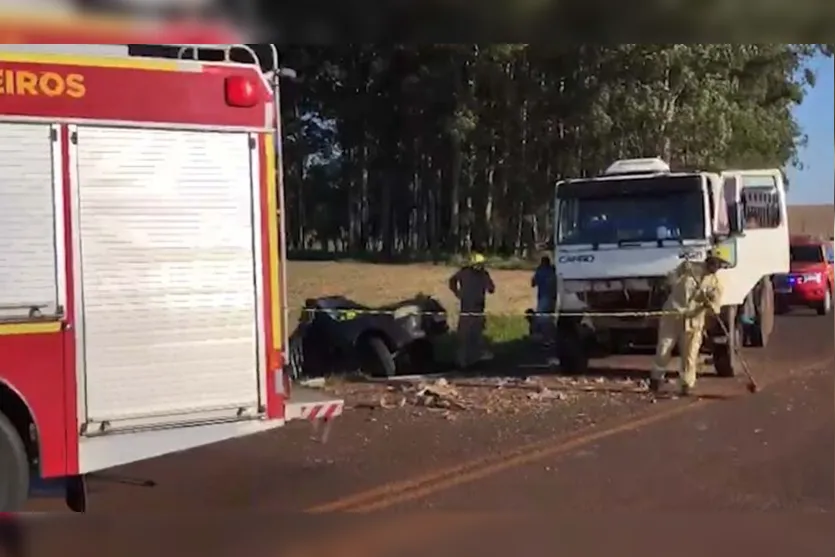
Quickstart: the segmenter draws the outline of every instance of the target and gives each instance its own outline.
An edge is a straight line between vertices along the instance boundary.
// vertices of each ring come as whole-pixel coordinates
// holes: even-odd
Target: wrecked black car
[[[358,370],[375,377],[390,377],[403,372],[430,372],[434,364],[434,340],[449,332],[446,311],[438,299],[420,294],[415,297],[392,304],[376,307],[365,306],[342,296],[330,296],[306,300],[298,326],[290,337],[290,359],[294,377],[309,378]]]

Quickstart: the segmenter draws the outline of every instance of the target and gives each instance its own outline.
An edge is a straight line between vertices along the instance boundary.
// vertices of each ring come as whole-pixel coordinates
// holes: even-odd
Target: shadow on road
[[[464,380],[469,379],[525,378],[533,376],[547,376],[572,377],[618,381],[639,381],[648,379],[650,371],[648,365],[633,366],[625,364],[624,360],[651,357],[654,353],[654,347],[636,347],[625,353],[612,355],[592,354],[592,359],[586,372],[580,375],[570,375],[560,370],[554,348],[545,347],[527,338],[516,339],[506,342],[492,343],[490,347],[494,357],[490,360],[477,363],[466,369],[459,369],[452,360],[448,346],[456,341],[454,333],[450,333],[442,342],[447,348],[440,356],[433,367],[422,370],[415,371],[415,375],[440,376],[450,379]],[[369,378],[360,375],[349,378],[354,381],[365,382]],[[713,372],[699,373],[700,376],[712,376]],[[672,370],[667,377],[675,377],[676,373]]]
[[[6,517],[0,516],[0,556],[15,557],[22,557],[25,553],[24,537],[25,539],[24,527],[21,521],[10,516]]]
[[[533,341],[528,337],[518,338],[505,342],[494,342],[489,346],[495,357],[463,370],[453,364],[450,356],[454,355],[455,333],[451,331],[442,342],[439,358],[433,367],[390,378],[371,378],[360,375],[352,376],[347,380],[357,383],[431,382],[442,378],[454,382],[454,386],[490,390],[498,387],[537,391],[545,386],[566,393],[590,393],[646,396],[654,346],[638,346],[614,355],[594,354],[587,371],[582,374],[568,374],[560,370],[553,347],[546,347]],[[716,375],[712,368],[712,359],[708,356],[703,362],[699,386],[693,397],[702,400],[730,400],[747,396],[745,385],[738,381],[714,381]],[[677,399],[677,360],[674,359],[666,376],[668,383],[658,400]]]

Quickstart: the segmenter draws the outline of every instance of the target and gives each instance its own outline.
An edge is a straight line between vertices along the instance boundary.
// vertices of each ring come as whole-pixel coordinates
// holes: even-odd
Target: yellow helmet
[[[723,264],[729,264],[730,262],[728,257],[728,253],[720,247],[713,247],[707,251],[706,259],[714,259],[718,261]]]
[[[483,265],[486,261],[485,257],[482,253],[473,252],[470,256],[470,265]]]

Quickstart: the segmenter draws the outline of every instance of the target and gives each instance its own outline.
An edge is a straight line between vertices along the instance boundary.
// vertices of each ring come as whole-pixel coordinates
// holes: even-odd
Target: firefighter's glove
[[[719,293],[717,289],[712,287],[702,287],[697,290],[695,298],[696,303],[705,309],[712,310],[716,307],[718,301]]]

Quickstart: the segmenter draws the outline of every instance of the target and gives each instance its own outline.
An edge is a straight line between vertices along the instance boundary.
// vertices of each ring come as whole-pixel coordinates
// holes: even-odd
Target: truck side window
[[[776,228],[780,226],[782,222],[779,194],[775,188],[753,186],[751,187],[743,187],[741,194],[746,229]]]

